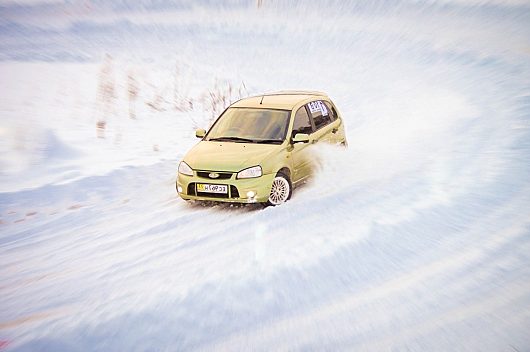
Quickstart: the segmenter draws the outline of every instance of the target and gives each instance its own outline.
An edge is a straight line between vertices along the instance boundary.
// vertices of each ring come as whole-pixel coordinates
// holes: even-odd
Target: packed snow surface
[[[518,351],[530,350],[530,5],[524,1],[321,1],[273,2],[269,1],[111,2],[28,1],[0,1],[0,351],[166,351],[187,350]],[[328,92],[345,120],[349,148],[320,147],[320,169],[311,183],[296,189],[291,201],[279,207],[187,203],[177,197],[175,190],[177,163],[196,142],[193,129],[207,126],[230,102],[247,95],[286,89],[310,89]],[[105,130],[96,130],[97,121],[106,121]]]

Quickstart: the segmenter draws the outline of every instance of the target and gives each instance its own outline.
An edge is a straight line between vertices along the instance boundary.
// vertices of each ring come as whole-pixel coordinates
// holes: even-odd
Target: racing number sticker
[[[328,111],[325,105],[322,101],[319,101],[319,102],[323,116],[327,116],[328,115]]]
[[[325,105],[322,101],[318,100],[319,101],[310,102],[309,105],[308,103],[311,114],[315,114],[319,112],[321,112],[323,116],[327,116],[328,115],[328,111]]]
[[[311,113],[314,114],[320,111],[320,105],[319,105],[316,100],[315,102],[310,102],[309,104],[309,108]]]

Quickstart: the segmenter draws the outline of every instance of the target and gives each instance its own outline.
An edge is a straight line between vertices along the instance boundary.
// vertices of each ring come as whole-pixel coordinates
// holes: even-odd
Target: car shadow
[[[258,203],[230,203],[211,201],[205,201],[192,200],[188,201],[185,201],[187,207],[196,210],[204,209],[229,212],[235,211],[242,212],[253,212],[265,209],[266,207],[265,205]]]

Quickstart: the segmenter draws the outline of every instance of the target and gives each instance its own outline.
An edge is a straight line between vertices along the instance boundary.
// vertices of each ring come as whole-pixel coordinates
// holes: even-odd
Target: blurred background
[[[530,345],[530,117],[530,2],[522,0],[243,1],[124,1],[0,0],[0,341],[0,350],[337,350],[414,350],[525,351]],[[296,190],[291,201],[277,208],[238,207],[184,203],[174,192],[179,159],[196,143],[194,128],[207,128],[228,105],[242,97],[284,89],[320,90],[330,94],[346,124],[349,149],[324,148],[320,153],[323,166],[311,184]]]

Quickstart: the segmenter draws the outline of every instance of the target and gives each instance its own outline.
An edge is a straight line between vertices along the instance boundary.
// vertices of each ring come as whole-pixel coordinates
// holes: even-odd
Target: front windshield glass
[[[289,121],[290,111],[282,110],[247,108],[229,108],[224,113],[209,131],[206,140],[211,141],[223,141],[247,143],[260,143],[281,144],[285,139]]]

